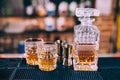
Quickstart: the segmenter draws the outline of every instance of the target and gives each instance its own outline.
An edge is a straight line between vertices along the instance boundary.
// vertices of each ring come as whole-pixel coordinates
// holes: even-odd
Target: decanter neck
[[[81,17],[78,19],[81,23],[81,25],[92,25],[92,22],[96,20],[94,18],[86,17]]]

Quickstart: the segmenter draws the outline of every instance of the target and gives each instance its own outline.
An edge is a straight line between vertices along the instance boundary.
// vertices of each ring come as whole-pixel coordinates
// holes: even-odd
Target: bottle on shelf
[[[77,7],[77,2],[73,1],[69,4],[69,14],[72,16],[76,15],[75,14],[75,10]]]
[[[55,20],[53,19],[54,18],[49,16],[45,18],[45,27],[46,25],[45,30],[48,31],[54,31],[55,29]]]
[[[55,14],[56,6],[53,2],[49,2],[45,4],[46,9],[48,17],[49,16],[54,16]]]
[[[59,4],[58,9],[58,11],[60,16],[67,16],[68,14],[68,3],[64,1],[63,1]]]
[[[14,12],[13,14],[13,10],[12,5],[7,2],[5,6],[5,15],[8,16],[13,16]]]
[[[0,37],[0,46],[1,44],[0,48],[0,52],[3,53],[4,51],[5,46],[5,42],[4,37]]]
[[[65,24],[66,22],[65,17],[58,17],[56,23],[57,29],[58,31],[62,31],[66,30],[66,25]]]
[[[80,0],[79,8],[80,7],[81,8],[85,8],[85,1],[84,0]]]
[[[43,17],[47,15],[47,14],[44,4],[44,0],[38,0],[38,5],[36,7],[37,14],[38,16]]]
[[[10,35],[8,35],[4,38],[5,40],[5,45],[4,43],[5,47],[4,48],[6,52],[7,53],[11,52],[11,48],[12,42]]]
[[[19,51],[19,53],[23,54],[24,52],[25,54],[24,46],[25,48],[24,44],[24,41],[20,41],[18,45]]]
[[[33,9],[34,9],[32,5],[30,5],[26,7],[26,13],[29,17],[30,16],[33,14]]]
[[[11,1],[10,0],[6,1],[7,0],[1,0],[0,3],[0,16],[13,16],[14,15],[13,10],[13,6],[11,5]]]
[[[32,15],[33,11],[33,8],[31,7],[32,5],[30,4],[32,4],[31,0],[23,0],[24,10],[24,16],[28,16]]]
[[[85,8],[91,8],[92,6],[91,0],[86,0],[85,3]]]
[[[40,5],[38,5],[37,8],[37,15],[41,17],[47,16],[45,15],[47,14],[45,9],[44,6]]]
[[[19,39],[21,39],[16,36],[18,38],[12,38],[12,47],[13,51],[12,49],[13,53],[19,53],[19,49],[18,51],[19,47]]]
[[[37,0],[31,0],[33,8],[33,15],[31,16],[36,17],[37,16],[37,12],[36,9],[38,2],[37,4]]]

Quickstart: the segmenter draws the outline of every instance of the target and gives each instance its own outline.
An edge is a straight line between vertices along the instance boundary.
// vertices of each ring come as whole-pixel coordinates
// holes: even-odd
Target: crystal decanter
[[[99,11],[95,9],[91,8],[76,8],[76,16],[80,18],[77,19],[82,23],[80,25],[76,25],[74,28],[74,45],[75,51],[73,59],[73,66],[75,71],[97,71],[98,68],[97,63],[98,61],[97,52],[99,48],[99,44],[100,32],[98,28],[94,25],[91,23],[95,20],[94,19],[89,17],[92,16],[99,16]]]

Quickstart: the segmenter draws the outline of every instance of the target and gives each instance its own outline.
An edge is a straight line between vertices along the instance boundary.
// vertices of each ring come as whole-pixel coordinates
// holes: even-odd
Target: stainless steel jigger
[[[66,66],[71,66],[72,64],[72,60],[70,56],[69,50],[69,46],[70,47],[68,43],[63,43],[63,65]]]

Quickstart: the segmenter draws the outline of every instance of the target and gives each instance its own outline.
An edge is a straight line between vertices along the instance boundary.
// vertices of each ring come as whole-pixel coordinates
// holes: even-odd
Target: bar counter
[[[0,80],[120,80],[120,58],[110,57],[99,57],[98,63],[98,67],[99,67],[98,71],[94,72],[96,71],[74,71],[72,65],[71,67],[67,67],[61,66],[57,67],[56,70],[47,72],[39,70],[38,66],[30,66],[26,64],[26,61],[24,57],[20,57],[18,58],[0,58]]]

